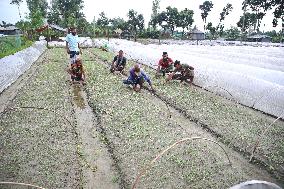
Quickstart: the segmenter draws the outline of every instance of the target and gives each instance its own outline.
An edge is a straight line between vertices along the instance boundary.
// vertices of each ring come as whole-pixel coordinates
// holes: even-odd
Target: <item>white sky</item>
[[[133,9],[139,13],[142,13],[145,19],[145,25],[149,22],[152,11],[152,0],[103,0],[99,1],[91,0],[84,0],[84,7],[83,11],[86,16],[87,20],[91,22],[94,16],[98,18],[100,12],[104,11],[109,18],[117,17],[121,17],[127,20],[127,13],[129,9]],[[219,20],[220,15],[219,15],[223,8],[227,3],[231,3],[233,6],[233,10],[226,18],[224,22],[225,28],[229,28],[231,26],[235,26],[240,17],[243,13],[241,9],[241,5],[243,0],[212,0],[214,6],[207,19],[207,22],[211,22],[215,25],[217,25]],[[180,10],[186,8],[190,9],[194,11],[194,21],[193,25],[197,25],[197,26],[201,31],[203,28],[203,22],[201,18],[201,12],[198,6],[206,0],[161,0],[160,7],[160,11],[164,10],[168,6],[176,7]],[[4,20],[4,21],[13,23],[17,22],[19,18],[17,6],[13,5],[10,5],[10,0],[0,0],[0,21]],[[271,11],[269,11],[262,21],[260,29],[262,31],[266,31],[275,29],[277,31],[281,31],[281,24],[280,19],[277,28],[273,28],[272,23],[273,16]],[[25,1],[20,8],[22,15],[25,15],[28,11]]]

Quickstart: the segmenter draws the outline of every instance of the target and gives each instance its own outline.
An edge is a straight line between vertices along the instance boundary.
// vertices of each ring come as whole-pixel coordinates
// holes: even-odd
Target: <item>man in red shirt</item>
[[[173,61],[170,57],[169,59],[167,52],[163,52],[162,59],[160,59],[158,65],[157,72],[156,76],[157,75],[160,73],[164,74],[163,75],[164,77],[166,73],[168,73],[172,72],[173,68]]]

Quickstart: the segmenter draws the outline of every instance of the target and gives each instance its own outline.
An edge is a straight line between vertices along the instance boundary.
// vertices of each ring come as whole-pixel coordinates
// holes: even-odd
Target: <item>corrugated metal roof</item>
[[[11,31],[18,30],[20,29],[14,26],[9,26],[7,27],[0,27],[0,30],[5,31]]]
[[[67,30],[57,25],[51,24],[48,26],[51,27],[51,28],[65,32]]]
[[[253,35],[246,38],[255,39],[268,38],[272,38],[270,36],[258,34],[257,35]]]

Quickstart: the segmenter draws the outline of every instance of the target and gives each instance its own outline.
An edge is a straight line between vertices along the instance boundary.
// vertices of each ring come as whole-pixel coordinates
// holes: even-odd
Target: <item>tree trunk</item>
[[[21,21],[21,15],[19,5],[18,6],[18,10],[20,18]]]

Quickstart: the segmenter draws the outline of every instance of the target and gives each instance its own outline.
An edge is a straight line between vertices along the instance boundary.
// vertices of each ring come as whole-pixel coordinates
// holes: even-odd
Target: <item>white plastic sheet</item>
[[[0,93],[18,79],[18,77],[22,75],[25,71],[29,69],[31,66],[39,57],[46,49],[46,42],[42,41],[38,41],[40,42],[35,42],[32,46],[28,48],[18,52],[13,55],[7,56],[1,59],[0,60],[1,73],[0,76]]]
[[[195,79],[194,83],[213,92],[234,100],[249,107],[253,107],[264,112],[277,116],[281,116],[284,111],[284,49],[281,45],[277,45],[270,43],[254,43],[244,46],[234,44],[230,46],[229,42],[215,42],[214,45],[192,45],[193,42],[183,41],[177,41],[177,45],[174,41],[169,40],[167,44],[158,45],[154,44],[145,45],[126,40],[112,39],[109,41],[97,39],[93,41],[97,47],[107,44],[110,50],[117,53],[119,49],[123,49],[127,57],[137,60],[142,63],[150,66],[156,68],[158,60],[160,59],[163,51],[167,51],[170,57],[175,60],[177,59],[184,63],[191,65],[195,68]]]

